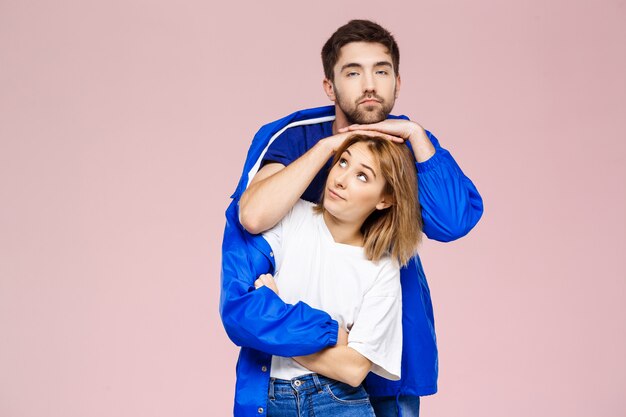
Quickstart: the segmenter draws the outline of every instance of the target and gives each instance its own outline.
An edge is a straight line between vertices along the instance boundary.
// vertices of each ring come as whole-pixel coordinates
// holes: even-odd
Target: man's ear
[[[323,83],[323,87],[326,94],[331,101],[335,102],[336,98],[332,81],[331,82],[328,78],[324,78]]]
[[[395,95],[395,99],[397,99],[399,95],[400,91],[401,83],[401,78],[399,74],[398,74],[396,78],[396,84]]]

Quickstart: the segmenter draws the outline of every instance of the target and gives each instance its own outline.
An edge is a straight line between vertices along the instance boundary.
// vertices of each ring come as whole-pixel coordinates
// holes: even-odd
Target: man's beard
[[[336,102],[345,115],[350,124],[373,124],[385,120],[391,111],[393,107],[395,100],[389,103],[384,100],[380,97],[374,94],[364,95],[358,99],[355,103],[351,103],[344,101],[340,93],[335,87]],[[380,105],[359,105],[358,103],[366,98],[371,98],[379,101]],[[394,97],[395,95],[395,88],[394,90]]]

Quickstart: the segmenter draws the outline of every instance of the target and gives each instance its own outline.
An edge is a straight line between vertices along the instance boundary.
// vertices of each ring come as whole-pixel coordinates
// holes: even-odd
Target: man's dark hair
[[[351,21],[337,29],[324,45],[321,54],[325,77],[333,82],[334,78],[333,69],[337,61],[341,47],[352,42],[366,42],[379,43],[386,47],[391,56],[395,74],[399,74],[399,49],[397,44],[391,33],[376,23],[368,20],[351,20]]]

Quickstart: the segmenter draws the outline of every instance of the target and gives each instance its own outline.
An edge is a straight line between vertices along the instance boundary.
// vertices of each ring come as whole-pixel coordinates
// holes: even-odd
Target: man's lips
[[[382,101],[374,98],[367,98],[360,101],[359,104],[370,104],[379,103]]]
[[[331,196],[335,198],[345,200],[345,198],[344,198],[334,191],[332,189],[328,188],[328,191]]]

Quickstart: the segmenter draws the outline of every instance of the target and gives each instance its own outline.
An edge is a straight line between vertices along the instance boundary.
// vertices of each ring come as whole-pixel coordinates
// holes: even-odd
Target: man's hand
[[[377,130],[355,129],[344,128],[339,130],[339,133],[322,140],[332,149],[330,150],[334,153],[344,142],[344,141],[352,136],[357,134],[372,137],[378,137],[398,143],[403,143],[405,139],[392,133],[388,133]],[[366,125],[352,125],[355,126],[368,126]]]
[[[355,124],[338,130],[340,133],[349,132],[361,132],[365,131],[372,132],[379,132],[381,136],[388,135],[398,138],[409,141],[414,151],[415,157],[418,162],[423,162],[427,160],[435,154],[435,149],[422,126],[415,122],[401,119],[387,119],[381,122],[370,124]]]
[[[354,124],[338,130],[340,132],[344,132],[361,130],[368,131],[375,131],[401,138],[405,140],[410,140],[411,137],[416,138],[419,133],[425,130],[417,123],[412,121],[401,119],[387,119],[380,122],[371,124]]]
[[[277,287],[276,283],[271,274],[262,274],[264,275],[260,275],[258,279],[254,282],[255,289],[257,289],[263,286],[267,287],[273,291],[278,295],[279,295],[278,287]]]

